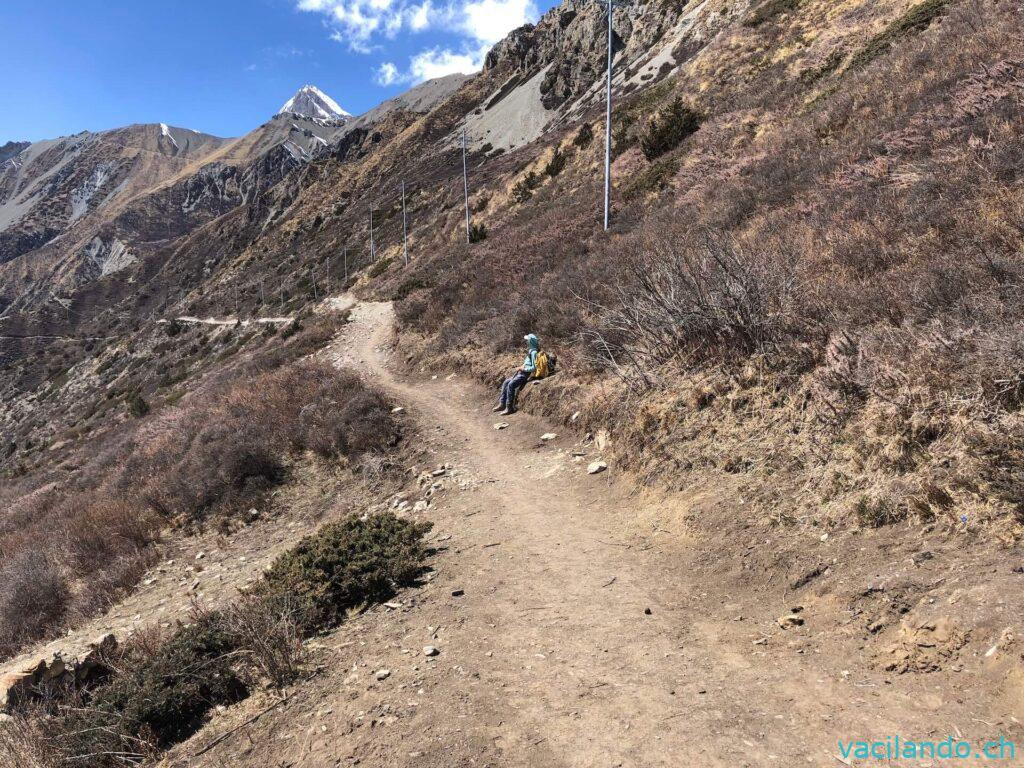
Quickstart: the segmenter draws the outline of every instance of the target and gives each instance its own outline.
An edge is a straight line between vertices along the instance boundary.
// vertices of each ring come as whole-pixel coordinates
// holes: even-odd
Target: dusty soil
[[[730,487],[698,488],[669,496],[639,491],[613,467],[591,476],[585,468],[601,454],[595,445],[524,412],[503,420],[490,413],[491,394],[466,380],[397,373],[389,360],[393,326],[390,304],[356,304],[346,330],[325,353],[339,365],[354,366],[397,401],[420,436],[424,460],[410,475],[447,465],[420,516],[435,521],[431,579],[387,605],[370,610],[312,644],[312,676],[281,699],[268,691],[216,715],[208,727],[165,757],[166,766],[779,766],[840,764],[839,739],[989,739],[1002,735],[1024,746],[1024,677],[1019,644],[1022,583],[1008,552],[907,530],[837,532],[829,537],[744,523],[742,500]],[[409,501],[424,496],[411,482]]]

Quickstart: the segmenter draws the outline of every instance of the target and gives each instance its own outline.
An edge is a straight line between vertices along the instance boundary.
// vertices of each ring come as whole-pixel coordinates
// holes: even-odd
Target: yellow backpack
[[[547,353],[543,351],[538,351],[535,360],[535,368],[531,378],[538,379],[542,379],[548,377],[553,371],[553,367],[552,362]]]

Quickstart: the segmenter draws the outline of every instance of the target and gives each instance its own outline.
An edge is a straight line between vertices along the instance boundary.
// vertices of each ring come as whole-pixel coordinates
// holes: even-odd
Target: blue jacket
[[[527,373],[533,373],[536,368],[536,357],[539,351],[539,340],[537,336],[531,333],[523,337],[528,343],[529,349],[521,369]]]

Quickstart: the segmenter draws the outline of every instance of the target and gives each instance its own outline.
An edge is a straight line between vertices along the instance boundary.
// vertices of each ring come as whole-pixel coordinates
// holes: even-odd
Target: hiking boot
[[[505,407],[504,405],[500,404],[499,404],[492,409],[492,413],[496,413],[502,411]]]
[[[511,415],[515,413],[515,409],[510,407],[506,408],[502,411],[501,411],[499,415],[506,416]]]

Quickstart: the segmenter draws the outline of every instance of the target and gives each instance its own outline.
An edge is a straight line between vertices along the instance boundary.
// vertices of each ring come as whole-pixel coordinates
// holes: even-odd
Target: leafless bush
[[[21,713],[0,723],[0,765],[15,768],[57,768],[51,751],[46,747],[46,735],[43,725],[43,712],[30,711]]]
[[[807,330],[799,326],[807,319],[799,316],[800,275],[795,252],[778,240],[770,251],[705,231],[694,237],[680,236],[679,228],[654,226],[631,242],[625,261],[625,277],[617,286],[617,304],[597,310],[598,322],[587,333],[597,356],[620,374],[649,386],[655,382],[657,368],[670,364],[687,370],[699,364],[732,362],[756,354],[769,354]]]
[[[53,629],[65,614],[70,596],[67,583],[44,546],[38,549],[28,548],[20,550],[4,561],[0,569],[0,584],[4,585],[0,595],[0,656],[9,655],[23,643],[41,637]]]
[[[244,595],[223,613],[226,630],[234,637],[239,649],[246,654],[255,671],[255,680],[267,679],[279,690],[295,680],[307,655],[301,640],[305,607],[296,596],[288,592],[279,592],[264,596]]]

